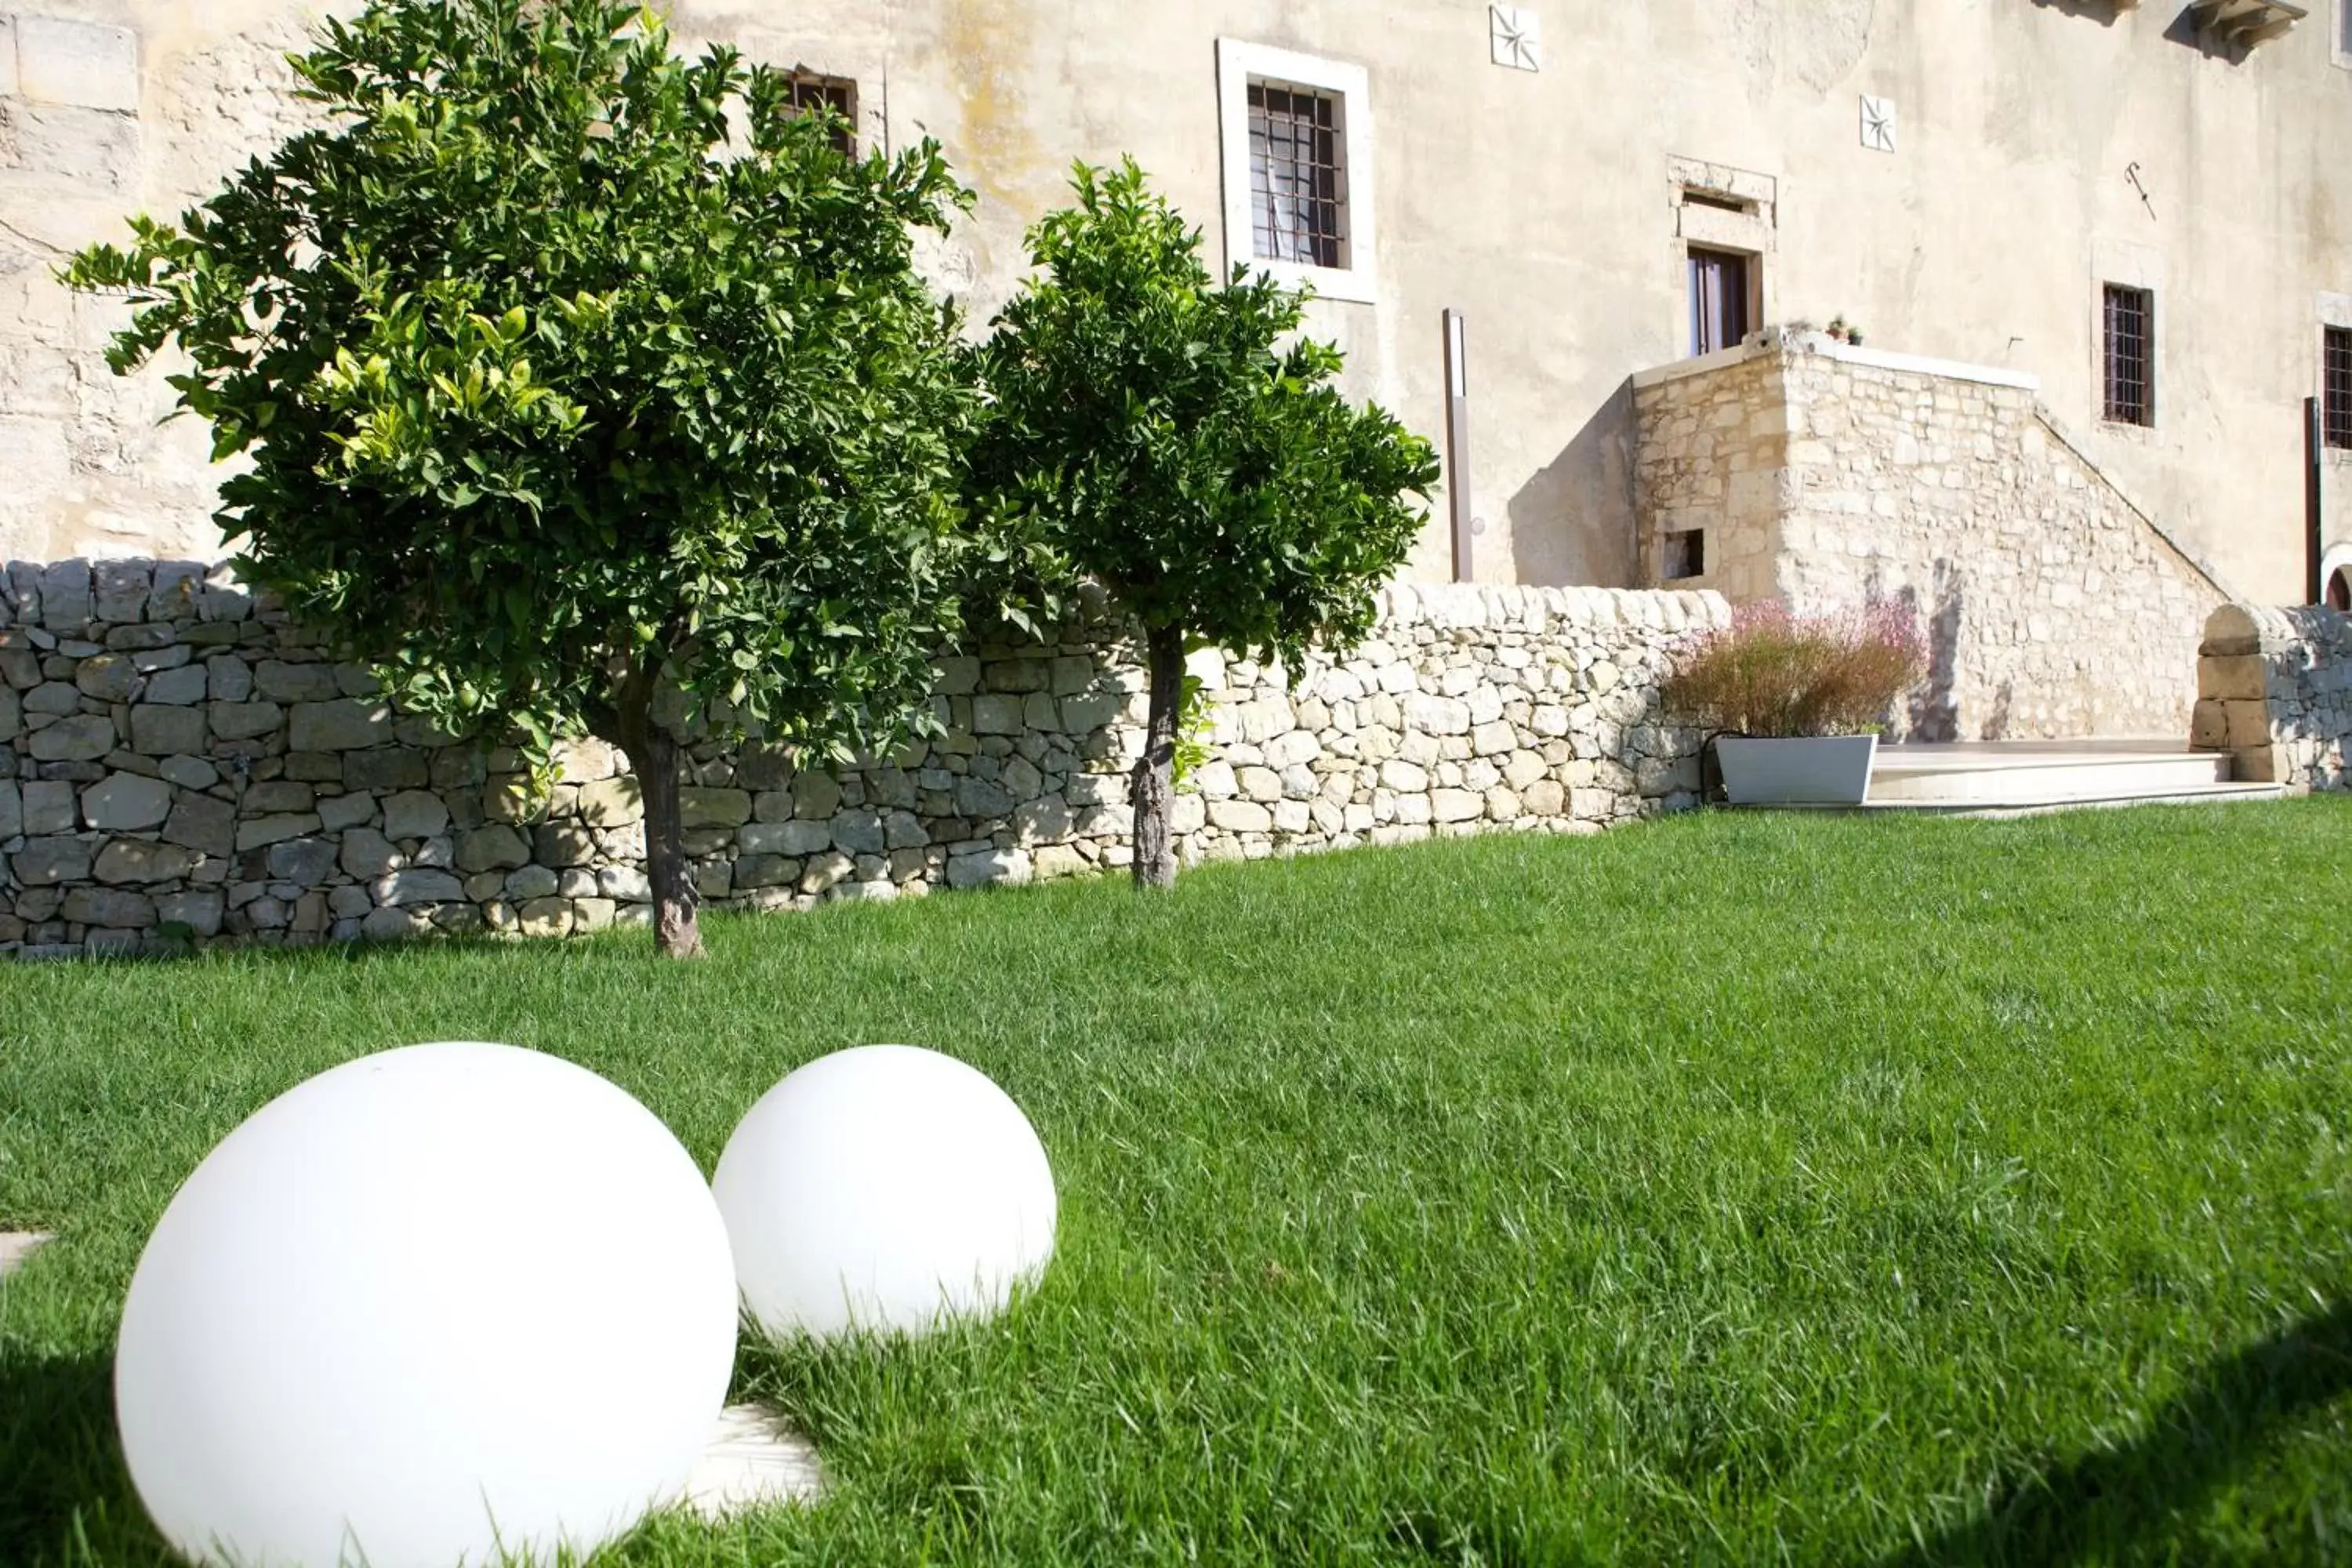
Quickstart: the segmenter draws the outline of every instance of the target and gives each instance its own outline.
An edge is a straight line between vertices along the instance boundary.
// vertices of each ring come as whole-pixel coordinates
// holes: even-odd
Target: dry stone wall
[[[648,918],[642,805],[625,757],[595,741],[564,747],[551,787],[538,791],[513,751],[458,742],[386,705],[365,669],[333,661],[322,639],[198,563],[75,561],[9,566],[0,584],[0,952],[40,957],[193,943],[289,943],[476,931],[563,936]],[[1269,856],[1485,831],[1587,832],[1696,803],[1696,735],[1664,720],[1657,690],[1680,640],[1728,616],[1716,595],[1459,587],[1389,590],[1374,637],[1345,657],[1314,657],[1295,683],[1279,669],[1204,654],[1193,663],[1213,698],[1207,757],[1176,803],[1180,851],[1188,861]],[[892,758],[836,773],[802,767],[782,752],[694,746],[684,802],[689,851],[703,896],[713,907],[779,910],[1118,869],[1132,858],[1126,776],[1141,747],[1142,672],[1126,641],[1097,626],[1053,645],[980,648],[941,658],[933,706],[943,733]]]
[[[2323,606],[2276,608],[2231,604],[2217,609],[2206,623],[2199,664],[2199,691],[2190,740],[2198,749],[2231,751],[2236,778],[2306,788],[2352,788],[2347,753],[2352,753],[2352,618]]]
[[[1928,670],[1891,717],[1890,738],[1927,741],[2179,735],[2189,721],[2200,626],[2226,596],[2211,577],[2078,450],[2043,407],[2030,377],[1832,346],[1798,333],[1712,363],[1659,373],[1637,388],[1643,558],[1651,581],[1661,581],[1669,531],[1703,531],[1706,574],[1672,585],[1717,589],[1737,604],[1777,597],[1801,610],[1832,610],[1886,596],[1913,605],[1928,652]]]

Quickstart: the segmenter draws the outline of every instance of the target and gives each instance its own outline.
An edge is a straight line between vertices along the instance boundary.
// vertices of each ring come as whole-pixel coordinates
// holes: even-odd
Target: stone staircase
[[[1876,755],[1864,810],[1937,813],[1991,817],[2026,816],[2067,809],[2151,804],[2202,804],[2277,799],[2284,793],[2277,784],[2237,782],[2230,752],[2190,751],[2175,742],[2150,741],[2021,742],[1881,746]]]

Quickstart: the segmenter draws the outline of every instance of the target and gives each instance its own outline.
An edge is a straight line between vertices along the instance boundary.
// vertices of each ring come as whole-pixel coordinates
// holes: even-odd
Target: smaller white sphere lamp
[[[953,1319],[984,1317],[1003,1309],[1016,1284],[1035,1278],[1052,1256],[1056,1219],[1056,1194],[1044,1147],[1021,1109],[982,1072],[940,1053],[907,1046],[872,1046],[838,1052],[803,1066],[761,1098],[734,1131],[718,1164],[712,1188],[728,1229],[744,1305],[770,1334],[827,1337],[855,1331],[919,1335]]]

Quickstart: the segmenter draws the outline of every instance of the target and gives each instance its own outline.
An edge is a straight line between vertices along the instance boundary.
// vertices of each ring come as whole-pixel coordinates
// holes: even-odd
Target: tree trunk
[[[698,958],[705,955],[698,927],[698,898],[684,852],[678,750],[676,741],[654,721],[651,710],[653,681],[634,679],[620,699],[619,742],[627,754],[639,783],[643,803],[647,871],[654,900],[656,950],[662,956],[677,959]]]
[[[1147,632],[1149,714],[1145,749],[1133,772],[1131,793],[1134,824],[1133,879],[1137,889],[1168,889],[1176,881],[1177,863],[1171,819],[1173,795],[1173,764],[1185,668],[1184,637],[1181,627],[1157,626]]]

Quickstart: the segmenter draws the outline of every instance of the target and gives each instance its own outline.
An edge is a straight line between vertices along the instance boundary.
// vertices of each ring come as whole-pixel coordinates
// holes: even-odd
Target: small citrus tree
[[[1128,160],[1116,171],[1075,168],[1076,205],[1048,215],[1028,236],[1035,274],[1003,312],[983,357],[993,412],[977,466],[1008,539],[1028,538],[1035,559],[1058,557],[1074,573],[1097,579],[1143,633],[1150,694],[1146,747],[1132,777],[1137,885],[1166,888],[1177,873],[1170,814],[1189,647],[1207,645],[1297,668],[1314,640],[1347,647],[1370,629],[1376,588],[1402,564],[1423,517],[1405,498],[1426,495],[1440,473],[1432,447],[1377,406],[1352,406],[1332,384],[1343,363],[1334,347],[1297,338],[1306,298],[1240,270],[1220,289],[1200,257],[1202,241]]]
[[[399,700],[461,731],[518,724],[540,743],[583,729],[624,748],[641,779],[660,951],[699,952],[696,900],[682,847],[677,741],[657,716],[836,755],[890,743],[914,721],[932,679],[929,656],[960,619],[961,444],[977,406],[956,346],[957,323],[911,267],[911,236],[969,205],[932,143],[857,162],[831,145],[832,126],[795,110],[788,79],[720,47],[686,62],[650,10],[606,0],[374,0],[352,23],[330,22],[294,68],[327,123],[256,161],[175,227],[136,219],[134,245],[86,250],[68,274],[79,287],[127,290],[138,309],[110,358],[125,374],[170,343],[186,352],[179,401],[214,425],[216,458],[244,453],[251,465],[223,485],[222,525],[243,542],[242,571],[377,663]]]

